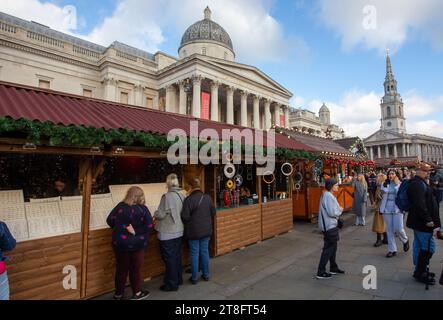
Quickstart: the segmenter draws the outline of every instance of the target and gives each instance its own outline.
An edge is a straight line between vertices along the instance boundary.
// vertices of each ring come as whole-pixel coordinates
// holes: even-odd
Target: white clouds
[[[206,5],[210,6],[213,12],[213,19],[222,25],[231,36],[238,60],[249,63],[282,61],[295,55],[303,59],[308,59],[309,53],[309,47],[303,39],[295,35],[286,36],[281,24],[271,16],[270,11],[273,2],[269,0],[209,0],[205,1],[197,0],[178,1],[174,0],[118,0],[117,6],[112,15],[108,16],[87,35],[79,36],[96,43],[107,46],[116,40],[138,48],[152,52],[156,52],[167,41],[165,33],[170,32],[181,36],[189,25],[203,18],[203,11]],[[63,9],[53,4],[45,3],[41,0],[2,0],[2,11],[30,20],[38,21],[60,31],[71,33],[71,29],[66,24]],[[168,53],[176,55],[177,51]],[[178,50],[179,43],[175,46]]]
[[[397,51],[411,36],[428,41],[437,49],[443,49],[443,21],[439,15],[443,10],[443,2],[439,0],[373,0],[369,2],[365,0],[318,0],[318,16],[322,22],[336,31],[342,41],[342,47],[347,51],[359,45],[369,49],[377,49],[383,52],[387,47]]]
[[[21,18],[26,20],[38,22],[48,26],[59,31],[69,33],[76,28],[77,22],[75,11],[75,8],[71,6],[61,7],[51,3],[44,3],[37,0],[1,0],[1,11]],[[74,8],[74,11],[69,10]]]
[[[383,93],[365,92],[357,90],[353,90],[343,94],[339,101],[324,101],[331,111],[331,121],[343,128],[348,136],[357,136],[365,138],[380,129],[380,99]],[[443,137],[443,96],[437,97],[424,97],[414,90],[406,94],[404,99],[405,109],[405,114],[407,118],[407,131],[410,133],[419,133],[436,136]],[[315,100],[310,100],[302,106],[317,113],[322,105],[323,101]],[[297,107],[301,105],[296,101],[305,102],[303,98],[299,97],[295,102]]]

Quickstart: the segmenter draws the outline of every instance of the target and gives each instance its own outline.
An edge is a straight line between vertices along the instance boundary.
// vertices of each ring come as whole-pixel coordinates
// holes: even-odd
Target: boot
[[[435,283],[435,279],[428,270],[427,267],[428,269],[429,262],[433,254],[429,252],[424,250],[420,250],[417,264],[416,269],[413,276],[417,281],[430,285],[434,285]]]
[[[383,233],[383,238],[382,243],[385,245],[389,244],[388,243],[387,237],[387,233],[385,233],[387,232]]]
[[[377,233],[377,240],[374,245],[374,247],[380,247],[383,243],[381,238],[381,234]]]

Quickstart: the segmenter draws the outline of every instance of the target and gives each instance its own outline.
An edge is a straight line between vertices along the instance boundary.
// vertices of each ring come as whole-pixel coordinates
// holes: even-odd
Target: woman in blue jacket
[[[4,255],[4,251],[10,251],[14,249],[16,245],[16,241],[10,232],[7,226],[4,222],[0,221],[0,300],[9,300],[9,285],[7,273],[6,268],[6,263],[7,259]]]
[[[131,187],[128,191],[124,201],[118,204],[112,211],[107,219],[107,224],[113,229],[112,236],[112,244],[114,249],[116,260],[116,270],[115,281],[116,291],[113,299],[120,300],[124,297],[125,286],[128,273],[133,294],[132,300],[139,300],[146,299],[149,295],[149,291],[142,291],[142,278],[141,271],[144,261],[144,254],[148,244],[150,233],[153,227],[153,220],[148,208],[145,205],[145,199],[143,190],[138,187]]]

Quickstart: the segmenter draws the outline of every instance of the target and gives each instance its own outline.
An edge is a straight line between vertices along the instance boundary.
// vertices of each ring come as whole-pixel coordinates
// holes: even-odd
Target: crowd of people
[[[160,253],[165,266],[162,291],[177,291],[183,283],[182,251],[184,243],[188,245],[190,254],[189,282],[195,285],[199,280],[199,271],[203,281],[209,281],[209,241],[213,232],[213,218],[216,212],[210,196],[202,192],[199,178],[193,178],[188,181],[189,190],[186,196],[181,188],[176,174],[170,174],[166,180],[166,192],[153,216],[147,207],[145,196],[141,188],[134,186],[129,189],[123,201],[116,205],[107,218],[107,223],[112,230],[112,243],[116,262],[114,299],[119,300],[123,299],[127,278],[129,277],[133,300],[143,300],[149,296],[149,292],[143,289],[142,269],[146,250],[149,245],[150,234],[155,228],[160,246]],[[413,230],[412,260],[415,267],[413,277],[418,281],[431,285],[435,285],[435,274],[429,271],[429,263],[435,251],[436,245],[434,238],[442,239],[441,224],[439,214],[439,204],[442,200],[443,190],[443,175],[433,173],[430,165],[422,162],[415,170],[403,169],[391,169],[385,172],[362,174],[355,174],[352,180],[353,190],[353,212],[356,216],[355,226],[366,226],[366,210],[371,205],[375,210],[372,229],[376,236],[375,248],[388,244],[387,258],[394,258],[398,253],[396,236],[400,240],[404,253],[410,250],[410,242],[404,227],[405,215],[407,227]],[[334,195],[338,191],[339,181],[329,177],[325,182],[326,189],[320,200],[318,224],[324,235],[324,244],[317,272],[317,279],[330,279],[332,275],[345,273],[337,264],[337,250],[339,238],[339,231],[343,225],[341,218],[343,211]],[[6,264],[7,258],[4,253],[14,249],[16,242],[5,223],[0,221],[0,300],[9,300],[9,288]],[[53,186],[61,194],[65,189],[64,182],[60,180]],[[329,272],[325,269],[329,261]],[[443,276],[439,283],[443,285]]]
[[[439,208],[443,192],[443,175],[437,172],[427,163],[420,163],[415,170],[404,169],[391,169],[383,172],[354,175],[352,183],[354,189],[352,210],[356,217],[355,226],[364,226],[367,207],[371,205],[375,210],[372,228],[377,237],[374,247],[388,246],[387,258],[396,257],[398,251],[396,237],[401,241],[403,252],[408,252],[410,248],[410,242],[403,225],[406,219],[406,226],[412,230],[414,235],[412,255],[414,267],[413,278],[428,285],[435,285],[435,274],[429,271],[429,264],[436,247],[435,238],[441,239],[442,235]],[[333,194],[338,188],[338,180],[330,179],[325,182],[326,192],[321,196],[318,224],[324,235],[324,245],[319,263],[317,279],[329,279],[334,274],[345,272],[338,267],[336,260],[337,244],[339,238],[339,230],[341,226],[340,217],[343,211]],[[326,263],[330,261],[330,272],[326,272]],[[443,285],[443,273],[439,283]]]

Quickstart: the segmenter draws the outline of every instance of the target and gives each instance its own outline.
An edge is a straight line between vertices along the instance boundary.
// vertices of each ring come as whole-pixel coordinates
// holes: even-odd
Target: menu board
[[[24,203],[15,203],[17,204],[11,203],[0,203],[0,220],[5,221],[26,219],[25,212],[25,208]]]
[[[29,238],[28,225],[28,224],[26,219],[20,219],[18,220],[12,220],[4,221],[15,239],[19,242],[20,241],[26,240]]]
[[[23,190],[3,190],[5,191],[0,191],[0,204],[19,204],[24,203],[24,197]]]
[[[61,216],[43,216],[36,218],[28,218],[28,223],[29,235],[30,239],[45,238],[50,236],[54,236],[64,234],[63,222]]]
[[[91,196],[91,204],[90,227],[91,230],[102,229],[109,227],[106,222],[107,217],[114,207],[113,199],[111,193],[108,194],[94,195]]]
[[[126,185],[117,185],[109,186],[112,196],[114,203],[116,204],[122,201],[124,198],[128,189],[132,186],[137,186],[141,188],[144,192],[145,197],[146,201],[146,205],[149,209],[152,215],[156,211],[161,200],[162,195],[167,191],[164,183],[155,183],[151,184]]]

